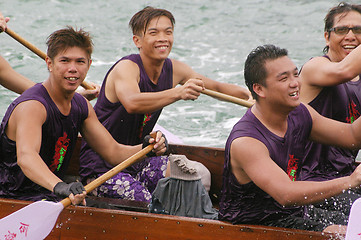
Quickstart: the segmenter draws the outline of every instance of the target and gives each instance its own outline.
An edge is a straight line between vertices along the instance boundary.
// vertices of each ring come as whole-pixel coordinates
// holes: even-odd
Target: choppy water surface
[[[8,25],[11,29],[45,52],[46,37],[52,32],[67,25],[82,27],[91,32],[95,46],[92,65],[86,80],[101,84],[106,72],[116,60],[125,55],[138,52],[132,41],[132,36],[128,23],[132,15],[147,5],[168,9],[173,13],[176,20],[174,45],[170,57],[186,62],[198,72],[218,81],[232,83],[244,86],[243,69],[246,56],[253,48],[263,44],[274,44],[288,49],[290,56],[299,67],[312,56],[321,55],[324,46],[323,31],[323,19],[329,9],[339,2],[334,0],[321,1],[313,0],[294,0],[290,1],[274,0],[212,0],[202,1],[198,0],[118,1],[102,1],[90,0],[86,1],[68,0],[5,0],[0,2],[0,11],[11,19]],[[234,104],[220,101],[207,96],[202,96],[196,101],[179,101],[165,108],[159,121],[160,125],[180,137],[185,144],[223,147],[230,131],[234,124],[245,112],[245,108]],[[0,35],[0,53],[20,73],[37,82],[43,82],[48,75],[44,61],[4,33]],[[4,115],[7,107],[18,95],[0,87],[0,118]]]

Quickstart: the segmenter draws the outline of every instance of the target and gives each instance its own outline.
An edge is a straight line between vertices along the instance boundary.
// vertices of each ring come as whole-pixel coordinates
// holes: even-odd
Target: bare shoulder
[[[330,61],[324,57],[315,57],[310,60],[304,64],[301,70],[300,75],[301,89],[300,93],[300,97],[302,102],[307,103],[311,102],[322,90],[326,86],[330,85],[329,79],[325,74],[325,69],[327,69],[327,65]]]
[[[31,124],[42,125],[46,120],[47,116],[47,112],[45,107],[41,102],[34,100],[29,100],[18,104],[11,115],[10,122],[13,118],[15,120],[16,124],[28,124],[33,125]]]
[[[111,71],[107,77],[105,85],[105,94],[109,101],[114,102],[112,103],[120,101],[118,92],[122,96],[128,91],[127,88],[128,85],[135,87],[140,80],[140,72],[139,68],[137,64],[130,60],[122,60],[117,63]]]
[[[188,65],[183,62],[175,59],[170,59],[172,63],[173,67],[178,67],[186,65],[186,66]]]
[[[319,71],[320,71],[320,67],[322,67],[326,65],[327,64],[331,63],[327,58],[319,56],[320,57],[315,57],[306,62],[302,67],[300,74],[300,77],[301,75],[303,81],[308,81],[312,80],[312,77],[310,77]]]
[[[28,117],[26,118],[37,117],[39,116],[38,114],[43,115],[45,114],[46,116],[46,109],[44,105],[40,102],[36,100],[30,100],[19,103],[17,106],[16,106],[13,112],[13,114],[15,113],[22,116],[25,115]]]
[[[181,61],[173,59],[171,59],[173,67],[173,71],[178,72],[185,73],[191,71],[193,72],[192,68],[187,64]]]
[[[233,173],[236,177],[240,184],[245,184],[251,181],[254,181],[255,172],[258,172],[259,170],[264,168],[264,162],[271,158],[269,158],[269,153],[266,147],[263,143],[256,139],[249,137],[241,137],[236,139],[232,142],[230,151],[231,159],[230,158]]]
[[[196,72],[188,65],[185,63],[178,60],[172,59],[171,59],[173,67],[173,77],[174,85],[176,85],[180,83],[182,84],[189,79],[194,77],[196,76]]]
[[[308,104],[304,104],[306,107],[311,117],[313,122],[319,118],[324,118],[323,116],[318,113],[315,109]]]
[[[117,63],[109,74],[108,79],[111,81],[124,79],[128,79],[131,76],[139,76],[140,73],[139,68],[137,64],[130,60],[122,60]]]
[[[231,145],[231,151],[232,161],[233,159],[235,164],[239,164],[243,169],[246,165],[251,164],[256,162],[254,160],[250,161],[250,159],[264,158],[265,156],[269,157],[269,153],[267,147],[260,141],[254,138],[250,137],[241,137],[234,140]]]
[[[321,56],[317,56],[312,58],[303,65],[301,74],[306,67],[306,70],[311,70],[317,68],[317,67],[319,64],[324,65],[322,64],[332,63],[328,58]]]
[[[17,130],[24,134],[29,131],[34,131],[35,129],[39,129],[46,120],[47,114],[46,110],[43,104],[38,101],[34,100],[30,100],[28,101],[22,102],[17,105],[11,114],[8,123],[6,130],[6,134],[7,134],[9,138],[15,140],[16,138],[16,134]]]

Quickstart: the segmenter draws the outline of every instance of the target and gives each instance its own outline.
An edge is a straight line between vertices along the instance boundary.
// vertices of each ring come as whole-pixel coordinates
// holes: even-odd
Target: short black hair
[[[360,13],[361,15],[361,5],[359,4],[351,4],[344,2],[340,2],[338,5],[330,9],[325,18],[324,19],[325,24],[324,28],[324,32],[327,32],[328,34],[328,39],[330,36],[330,30],[333,26],[334,28],[334,21],[336,16],[340,14],[343,14],[343,16],[352,11],[355,11]],[[325,46],[323,50],[323,52],[326,54],[328,52],[329,48],[329,46]]]
[[[288,55],[288,50],[280,48],[276,46],[268,44],[268,45],[259,46],[251,51],[247,58],[245,62],[244,73],[245,82],[254,99],[257,100],[258,96],[253,89],[253,85],[257,83],[261,85],[266,86],[267,71],[266,72],[265,64],[267,60],[273,60]]]
[[[147,27],[152,19],[157,18],[164,16],[170,19],[171,23],[174,28],[175,21],[174,16],[169,11],[164,9],[154,8],[150,6],[148,6],[143,9],[135,14],[131,19],[129,23],[130,28],[132,29],[133,35],[137,35],[140,36],[145,33]]]

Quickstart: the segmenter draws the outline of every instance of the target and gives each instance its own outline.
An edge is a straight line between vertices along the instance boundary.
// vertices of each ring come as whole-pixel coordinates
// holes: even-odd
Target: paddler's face
[[[354,49],[361,43],[361,35],[358,30],[355,34],[352,30],[349,30],[345,33],[337,31],[325,32],[326,45],[330,47],[329,48],[328,54],[332,61],[337,62],[341,61]],[[347,13],[341,13],[335,16],[334,21],[334,28],[346,27],[349,28],[357,27],[361,27],[361,14],[356,11],[351,11]]]
[[[152,58],[157,59],[163,60],[167,58],[171,51],[173,43],[173,26],[169,18],[164,16],[160,16],[162,17],[152,19],[149,24],[143,36],[134,36],[133,39],[134,42],[140,51],[140,53],[148,56]]]
[[[47,58],[47,62],[48,68],[50,72],[50,78],[54,79],[56,83],[61,85],[65,90],[70,91],[75,91],[78,87],[84,80],[91,64],[91,60],[85,50],[78,47],[71,47],[61,52],[56,55],[53,60]]]
[[[267,73],[266,86],[261,86],[261,96],[267,100],[271,104],[275,106],[280,106],[280,108],[283,104],[287,111],[292,109],[300,104],[299,96],[300,84],[298,74],[298,69],[289,57],[285,56],[273,60],[266,61],[265,66]]]

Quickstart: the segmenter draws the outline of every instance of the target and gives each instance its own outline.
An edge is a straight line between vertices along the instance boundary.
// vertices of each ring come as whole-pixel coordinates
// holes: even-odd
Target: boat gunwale
[[[218,220],[196,218],[150,213],[128,211],[124,210],[104,209],[81,206],[69,206],[61,212],[55,226],[50,234],[46,239],[97,239],[101,238],[112,239],[119,239],[121,233],[121,238],[130,239],[163,239],[219,239],[220,235],[224,239],[232,239],[242,237],[247,237],[251,240],[256,239],[268,239],[272,240],[285,239],[295,240],[316,239],[342,239],[342,235],[283,228],[244,224],[234,225],[230,223]],[[0,218],[1,218],[31,203],[28,201],[0,198]]]

